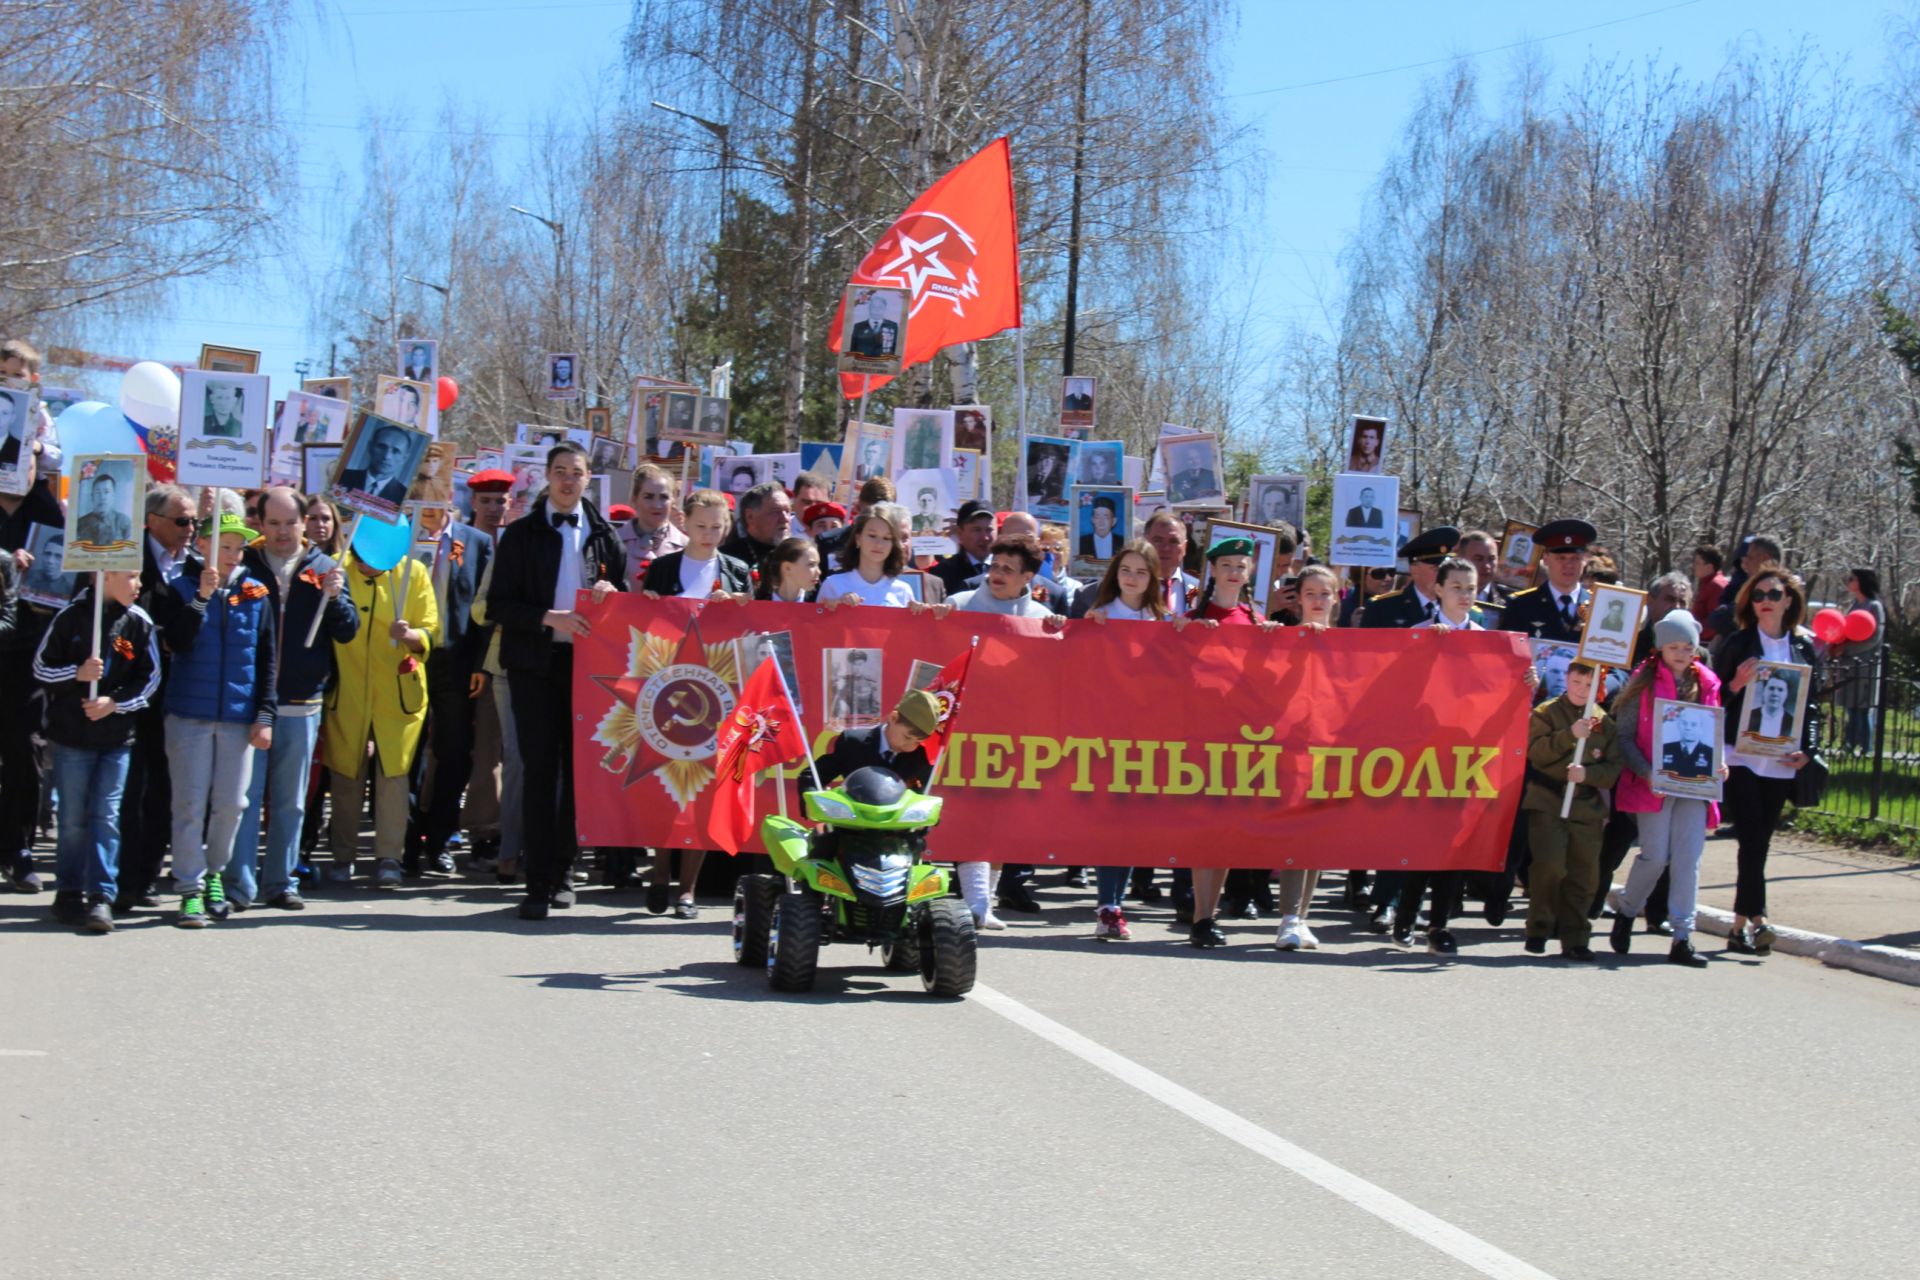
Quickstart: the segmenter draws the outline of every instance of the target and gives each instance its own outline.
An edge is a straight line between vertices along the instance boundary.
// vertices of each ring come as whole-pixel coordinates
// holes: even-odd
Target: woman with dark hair
[[[759,570],[759,581],[754,594],[755,599],[798,603],[810,601],[821,577],[819,548],[810,538],[792,537],[781,541],[762,561]]]
[[[1835,705],[1846,710],[1844,748],[1864,754],[1872,750],[1874,744],[1880,651],[1884,641],[1885,613],[1877,571],[1867,566],[1852,568],[1846,583],[1852,602],[1849,612],[1868,612],[1875,621],[1874,634],[1866,641],[1840,643],[1829,650]]]
[[[911,588],[899,576],[906,565],[907,548],[894,523],[883,512],[869,508],[854,520],[840,544],[840,570],[821,582],[817,598],[824,603],[846,603],[905,608],[915,603]]]
[[[304,509],[307,540],[328,555],[336,557],[341,554],[343,529],[338,510],[330,499],[320,494],[315,494],[305,500]]]
[[[1715,653],[1714,666],[1726,692],[1725,739],[1730,770],[1724,794],[1738,844],[1734,918],[1727,945],[1729,952],[1767,956],[1776,938],[1766,921],[1765,863],[1784,804],[1791,797],[1797,772],[1811,760],[1821,727],[1818,695],[1822,664],[1811,633],[1800,627],[1808,605],[1800,579],[1776,562],[1759,567],[1742,586],[1733,605],[1736,630],[1726,638]],[[1746,692],[1761,664],[1794,663],[1811,668],[1806,710],[1799,728],[1799,749],[1780,757],[1743,755],[1732,748],[1746,713]]]

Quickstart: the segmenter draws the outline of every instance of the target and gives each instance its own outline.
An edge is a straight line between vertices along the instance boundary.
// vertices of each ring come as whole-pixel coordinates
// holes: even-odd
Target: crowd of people
[[[1235,532],[1197,546],[1181,512],[1156,510],[1093,581],[1072,577],[1065,529],[972,501],[952,521],[953,555],[914,564],[911,517],[884,476],[867,479],[849,509],[823,477],[680,494],[673,473],[650,463],[633,472],[628,500],[604,512],[588,499],[588,455],[570,442],[549,450],[543,490],[509,520],[510,473],[473,476],[471,522],[430,512],[412,557],[365,555],[328,499],[277,486],[247,493],[148,488],[142,571],[91,575],[62,610],[18,598],[31,524],[61,524],[57,440],[32,450],[42,470],[25,493],[0,497],[0,842],[16,892],[45,890],[32,850],[36,831],[56,830],[51,916],[61,924],[104,934],[129,913],[170,907],[173,924],[197,929],[246,909],[302,911],[307,895],[462,875],[523,888],[517,913],[529,921],[572,906],[588,876],[574,823],[572,701],[574,642],[592,630],[579,593],[820,602],[832,608],[981,612],[1039,619],[1045,627],[1106,626],[1509,629],[1543,641],[1577,642],[1594,587],[1620,579],[1592,524],[1563,518],[1538,529],[1538,583],[1514,590],[1495,581],[1498,540],[1481,530],[1429,529],[1402,547],[1402,569],[1342,572],[1316,561],[1303,531],[1278,523],[1275,582],[1255,593],[1256,547]],[[1817,697],[1799,723],[1797,751],[1744,757],[1732,745],[1757,666],[1796,662],[1819,674],[1834,656],[1809,633],[1806,592],[1776,539],[1747,538],[1735,564],[1703,545],[1688,571],[1655,577],[1630,671],[1612,673],[1575,660],[1552,697],[1540,686],[1531,716],[1524,792],[1502,872],[1346,873],[1338,896],[1319,894],[1320,872],[1197,868],[1159,882],[1148,867],[1069,868],[1067,885],[1089,894],[1094,938],[1128,940],[1141,905],[1167,904],[1195,947],[1225,946],[1224,920],[1272,917],[1281,951],[1317,948],[1311,913],[1335,903],[1399,943],[1447,956],[1468,895],[1500,926],[1518,883],[1526,887],[1525,950],[1590,963],[1592,922],[1610,911],[1609,945],[1626,953],[1642,918],[1679,965],[1704,965],[1693,942],[1702,843],[1725,817],[1737,839],[1739,875],[1730,951],[1764,956],[1772,949],[1765,867],[1774,828],[1824,739]],[[1652,709],[1656,699],[1727,706],[1723,805],[1660,794],[1649,782],[1661,762]],[[697,851],[593,850],[601,884],[644,893],[650,911],[695,919],[710,861]],[[962,862],[955,883],[981,929],[1006,928],[1001,913],[1039,912],[1033,867]],[[929,776],[930,711],[911,693],[843,757],[882,759],[911,781]],[[1849,577],[1857,608],[1879,610],[1877,579],[1864,567]],[[1847,705],[1846,744],[1872,737],[1872,706]],[[1606,889],[1638,843],[1617,899]]]

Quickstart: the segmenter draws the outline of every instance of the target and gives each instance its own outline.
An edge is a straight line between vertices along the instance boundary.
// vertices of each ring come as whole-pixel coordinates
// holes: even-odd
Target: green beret
[[[1206,558],[1211,561],[1225,555],[1242,555],[1251,557],[1256,554],[1255,545],[1251,539],[1244,536],[1231,536],[1214,543],[1206,553]]]

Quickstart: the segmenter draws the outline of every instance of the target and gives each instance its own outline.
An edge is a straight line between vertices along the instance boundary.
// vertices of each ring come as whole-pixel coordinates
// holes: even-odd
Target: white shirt
[[[862,604],[889,607],[905,607],[914,601],[912,589],[897,577],[883,577],[877,582],[869,582],[856,570],[846,570],[829,576],[821,583],[817,598],[824,601],[837,600],[849,594],[857,596]]]
[[[178,573],[186,551],[184,543],[180,554],[169,553],[150,533],[148,543],[155,560],[157,570],[163,582],[169,582]]]
[[[1759,776],[1777,779],[1793,779],[1798,772],[1775,757],[1745,755],[1730,748],[1725,755],[1726,763],[1731,767],[1736,765],[1743,766]],[[1775,639],[1761,632],[1762,660],[1769,663],[1790,663],[1794,661],[1790,637],[1785,635]],[[1753,697],[1759,697],[1758,685],[1750,683],[1744,692]],[[1767,734],[1768,730],[1763,719],[1762,733]],[[1743,698],[1743,713],[1747,709]],[[1777,730],[1777,717],[1773,728]]]
[[[1125,604],[1123,600],[1117,597],[1102,608],[1108,621],[1122,620],[1127,621],[1154,621],[1153,615],[1142,609],[1135,609]]]
[[[719,560],[717,556],[702,560],[696,560],[683,553],[680,564],[680,575],[681,595],[696,599],[706,599],[711,596],[718,581]]]
[[[543,516],[552,525],[555,516],[571,514],[578,518],[571,524],[559,524],[555,530],[563,539],[556,580],[553,607],[555,612],[573,612],[576,607],[576,595],[582,587],[583,548],[586,535],[585,513],[577,507],[572,513],[559,512],[550,507]],[[570,633],[556,631],[553,638],[558,642],[570,644],[574,641]]]

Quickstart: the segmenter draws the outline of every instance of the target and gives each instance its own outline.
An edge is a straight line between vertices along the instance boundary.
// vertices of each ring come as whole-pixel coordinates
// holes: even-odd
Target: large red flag
[[[851,275],[849,285],[882,285],[911,291],[902,368],[927,361],[942,347],[989,337],[1021,324],[1018,245],[1008,140],[1002,137],[944,176],[913,202],[881,237]],[[841,374],[842,394],[850,400],[884,385],[890,378]],[[829,348],[838,353],[844,315],[838,307],[829,332]]]
[[[937,766],[941,754],[953,729],[953,723],[960,706],[963,688],[969,672],[971,659],[977,643],[977,636],[974,643],[944,667],[925,689],[939,703],[940,715],[938,727],[922,744],[930,763]]]
[[[717,733],[715,748],[715,798],[709,832],[715,847],[737,854],[751,832],[754,819],[754,774],[802,755],[807,750],[803,730],[774,658],[768,656],[742,685],[738,702]]]

